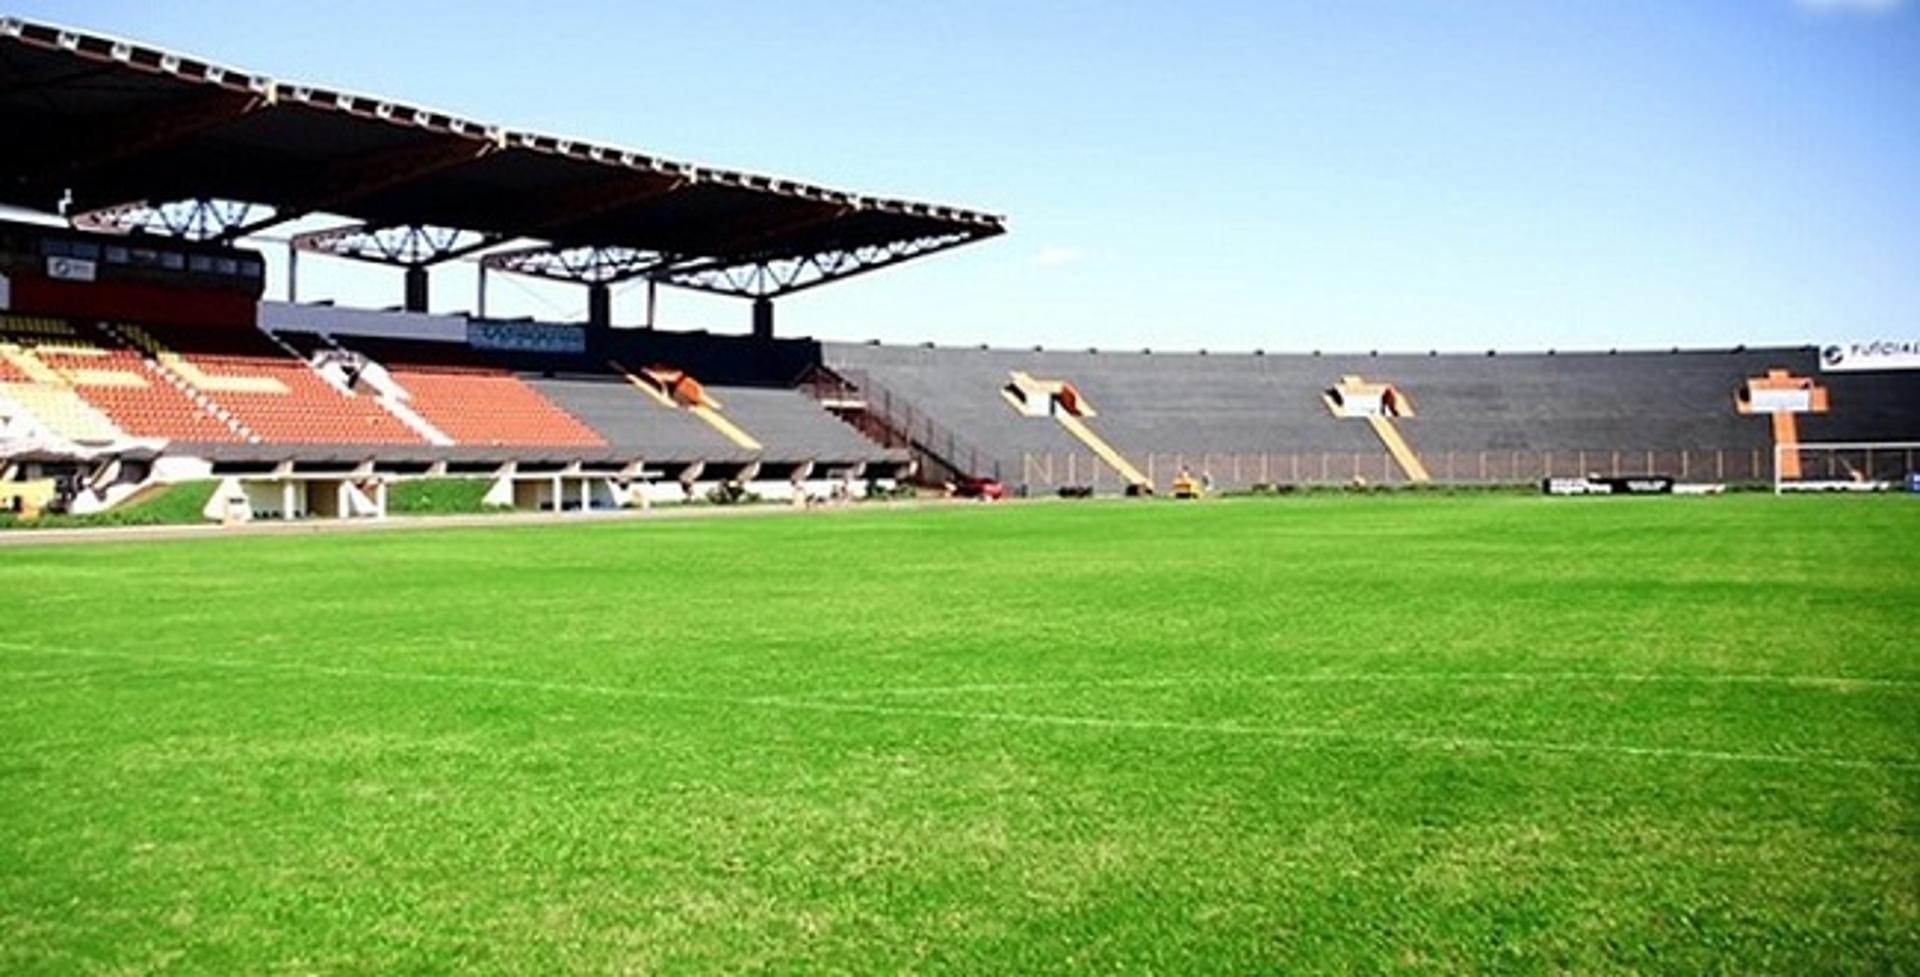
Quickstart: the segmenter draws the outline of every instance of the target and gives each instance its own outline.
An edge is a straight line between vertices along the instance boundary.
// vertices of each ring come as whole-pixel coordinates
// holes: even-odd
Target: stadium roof
[[[863,195],[791,180],[676,161],[617,147],[513,129],[385,99],[268,77],[109,37],[9,17],[0,19],[0,124],[8,147],[0,156],[0,202],[53,213],[62,207],[82,225],[188,231],[187,227],[155,227],[160,206],[194,201],[193,231],[227,239],[310,213],[337,214],[357,224],[305,238],[302,247],[387,263],[421,265],[522,238],[544,244],[488,259],[494,267],[574,281],[599,282],[643,276],[668,284],[754,297],[776,296],[1005,232],[1004,218],[972,210]]]

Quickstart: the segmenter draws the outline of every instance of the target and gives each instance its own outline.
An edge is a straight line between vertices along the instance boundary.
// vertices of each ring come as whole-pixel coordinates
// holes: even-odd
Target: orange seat
[[[409,392],[409,406],[457,443],[475,444],[574,447],[604,447],[605,442],[591,429],[508,371],[488,363],[479,352],[457,344],[353,339],[347,345],[382,363],[394,380]]]
[[[254,329],[227,327],[146,326],[143,330],[208,379],[206,396],[233,415],[243,426],[269,443],[328,443],[421,444],[424,440],[370,396],[349,395],[327,383],[310,366]],[[239,389],[219,384],[220,380],[238,380],[279,390]]]

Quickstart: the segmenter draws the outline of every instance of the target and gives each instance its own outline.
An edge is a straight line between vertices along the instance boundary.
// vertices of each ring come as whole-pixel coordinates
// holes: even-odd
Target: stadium
[[[775,311],[790,295],[997,244],[1018,218],[680,161],[246,70],[85,29],[0,16],[0,283],[0,796],[0,969],[9,972],[1904,972],[1920,966],[1920,672],[1911,655],[1920,479],[1920,357],[1901,341],[1560,351],[1280,352],[863,342],[787,335]],[[387,309],[300,300],[300,273],[330,261],[389,268],[401,286]],[[588,312],[570,321],[487,314],[491,287],[520,278],[576,288]],[[654,321],[661,287],[735,299],[746,332],[677,330]],[[434,308],[432,276],[458,264],[478,275],[472,309]],[[645,322],[619,322],[613,295],[644,288]]]

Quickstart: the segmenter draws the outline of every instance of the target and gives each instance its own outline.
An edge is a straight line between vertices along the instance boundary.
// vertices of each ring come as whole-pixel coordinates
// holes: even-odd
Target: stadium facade
[[[56,485],[56,503],[80,512],[110,508],[168,481],[220,477],[258,518],[378,516],[394,479],[489,478],[492,500],[527,508],[597,509],[697,497],[726,482],[775,498],[860,490],[870,484],[990,477],[1027,490],[1164,491],[1184,471],[1225,486],[1375,483],[1515,484],[1552,476],[1657,474],[1712,483],[1766,481],[1799,457],[1776,449],[1802,441],[1890,442],[1920,433],[1920,372],[1859,368],[1812,347],[1647,352],[1328,355],[966,349],[818,342],[775,335],[775,299],[1001,234],[1003,219],[967,209],[878,198],[474,122],[400,103],[271,79],[100,35],[0,19],[0,121],[13,148],[0,159],[0,202],[66,217],[66,226],[0,226],[0,485]],[[338,226],[295,236],[293,251],[404,268],[403,307],[382,312],[266,300],[263,257],[233,243],[281,222],[337,215]],[[577,282],[589,295],[585,321],[550,323],[431,313],[425,297],[433,266],[478,255],[484,271]],[[614,327],[609,288],[625,281],[709,291],[751,301],[753,332],[743,337]],[[1833,478],[1896,479],[1915,470],[1911,449],[1842,460]]]

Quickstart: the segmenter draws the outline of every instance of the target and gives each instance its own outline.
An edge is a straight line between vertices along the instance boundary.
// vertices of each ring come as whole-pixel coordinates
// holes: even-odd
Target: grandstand
[[[1809,440],[1891,441],[1920,428],[1920,384],[1899,373],[1821,373],[1813,347],[1645,352],[1319,355],[965,349],[833,343],[822,351],[827,365],[852,386],[885,393],[867,400],[897,415],[935,417],[964,452],[938,462],[1049,488],[1070,478],[1117,487],[1127,479],[1066,428],[1034,421],[1009,407],[1001,392],[1019,376],[1060,378],[1098,408],[1087,424],[1164,490],[1179,468],[1205,469],[1225,485],[1414,481],[1376,432],[1329,409],[1326,397],[1348,377],[1389,384],[1416,408],[1393,421],[1430,480],[1453,483],[1528,482],[1555,475],[1664,473],[1705,481],[1760,482],[1770,477],[1774,431],[1741,404],[1746,385],[1775,371],[1819,381],[1833,407],[1803,416],[1799,426]],[[937,437],[927,447],[941,455]]]
[[[301,502],[314,487],[439,475],[493,478],[499,498],[550,508],[611,506],[696,497],[722,482],[740,482],[764,497],[821,494],[905,475],[907,453],[866,440],[795,386],[805,366],[773,339],[773,299],[1001,233],[1000,218],[967,210],[856,194],[524,132],[310,85],[288,83],[107,37],[8,18],[0,20],[0,123],[18,137],[0,165],[0,202],[68,218],[65,228],[21,222],[0,227],[0,405],[17,458],[0,475],[15,480],[56,476],[91,489],[65,501],[77,512],[100,510],[154,482],[214,476],[283,518],[318,510]],[[294,239],[301,251],[389,264],[405,269],[405,311],[389,313],[263,302],[264,260],[232,242],[272,226],[319,214],[345,223]],[[425,283],[433,265],[482,251],[490,270],[572,281],[587,287],[592,314],[585,323],[547,324],[428,314]],[[610,286],[631,279],[752,299],[755,342],[615,334],[608,319]],[[137,467],[113,463],[133,451],[158,453]]]
[[[1920,432],[1920,394],[1908,373],[1829,371],[1812,347],[1647,352],[1318,355],[971,349],[821,342],[775,336],[773,299],[1003,233],[1001,218],[963,209],[885,199],[567,141],[216,65],[114,39],[12,19],[0,21],[0,125],[23,136],[0,163],[0,203],[69,215],[65,226],[0,225],[0,415],[35,460],[0,469],[11,480],[59,476],[88,489],[66,501],[77,512],[106,508],[156,482],[213,477],[261,504],[253,514],[378,513],[386,482],[443,475],[492,479],[494,499],[553,509],[609,507],[696,498],[730,481],[773,499],[916,481],[997,478],[1019,493],[1165,491],[1182,471],[1227,488],[1316,484],[1520,484],[1554,476],[1657,475],[1707,483],[1769,482],[1778,448],[1804,441],[1886,442]],[[404,268],[402,309],[379,311],[263,300],[264,258],[233,242],[268,227],[319,213],[344,223],[292,239],[297,251]],[[478,254],[486,271],[575,282],[589,291],[585,322],[536,322],[431,313],[425,283],[434,265]],[[751,299],[751,335],[619,328],[610,320],[610,285],[636,280]],[[302,499],[348,482],[369,487],[359,505],[308,506]],[[115,79],[107,89],[81,81],[99,71]],[[1882,455],[1897,477],[1912,459]]]

